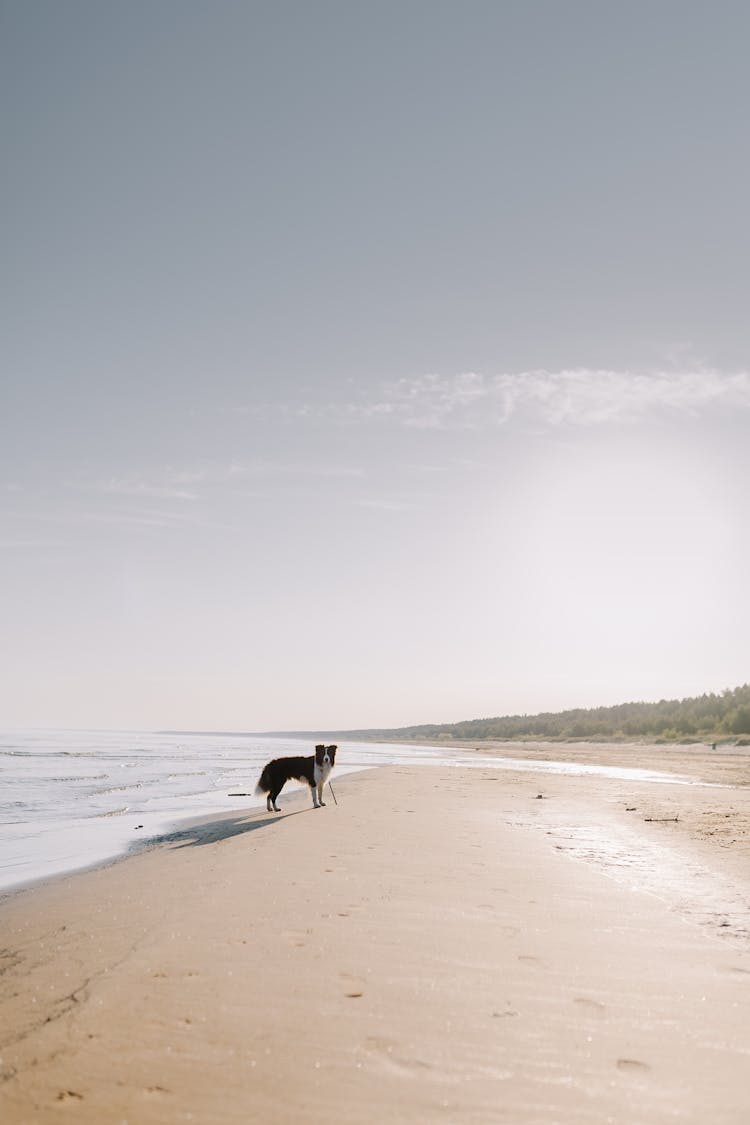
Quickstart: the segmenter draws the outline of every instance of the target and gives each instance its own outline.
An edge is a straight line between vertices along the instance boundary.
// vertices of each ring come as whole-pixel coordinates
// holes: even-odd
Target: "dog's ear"
[[[327,747],[330,760],[332,765],[333,765],[335,761],[335,757],[337,749],[337,745],[331,745]]]

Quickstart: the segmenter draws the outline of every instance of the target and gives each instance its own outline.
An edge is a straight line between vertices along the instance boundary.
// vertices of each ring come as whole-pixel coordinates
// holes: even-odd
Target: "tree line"
[[[632,702],[613,706],[467,720],[451,724],[425,724],[391,729],[341,732],[348,735],[406,740],[417,739],[496,740],[531,739],[537,740],[604,739],[630,740],[646,738],[667,741],[716,741],[720,739],[742,740],[742,736],[750,737],[750,683],[736,688],[679,700],[662,700],[654,703]]]

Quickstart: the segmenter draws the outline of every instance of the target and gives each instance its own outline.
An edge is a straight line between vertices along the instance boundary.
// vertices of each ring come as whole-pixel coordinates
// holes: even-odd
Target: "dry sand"
[[[679,1122],[744,1125],[750,1118],[750,968],[748,842],[749,792],[737,767],[731,788],[707,788],[423,766],[383,768],[339,779],[337,804],[313,812],[305,794],[282,794],[284,815],[253,811],[198,825],[132,858],[8,896],[1,903],[0,1119],[7,1125],[71,1121],[104,1125],[167,1123],[333,1123],[416,1122],[658,1125]]]

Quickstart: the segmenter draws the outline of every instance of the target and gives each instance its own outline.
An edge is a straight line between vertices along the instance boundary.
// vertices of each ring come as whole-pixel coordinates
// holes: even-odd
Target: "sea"
[[[240,735],[79,730],[0,731],[0,892],[114,859],[176,829],[186,819],[258,807],[266,801],[253,795],[262,764],[272,757],[313,753],[313,739]],[[440,765],[467,768],[481,767],[669,781],[675,783],[675,777],[648,771],[498,757],[437,746],[352,742],[340,742],[334,779],[348,772],[386,765]]]
[[[169,832],[188,818],[257,807],[266,801],[254,796],[254,789],[263,764],[272,757],[313,753],[314,743],[308,739],[124,731],[40,730],[0,732],[0,892],[108,860]],[[340,743],[338,774],[382,764],[440,758],[439,749]]]

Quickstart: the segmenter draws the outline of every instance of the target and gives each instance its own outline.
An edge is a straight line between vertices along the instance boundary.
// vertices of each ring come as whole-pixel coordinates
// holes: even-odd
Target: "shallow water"
[[[698,785],[706,785],[710,787],[725,788],[723,785],[704,782],[689,776],[638,768],[608,766],[567,761],[558,761],[506,758],[501,758],[476,754],[460,756],[458,751],[455,759],[448,760],[442,764],[473,768],[492,768],[522,772],[527,771],[567,776],[591,776],[614,780],[635,781],[693,786]]]
[[[308,740],[123,732],[73,731],[0,732],[0,890],[90,865],[123,854],[135,842],[161,835],[186,817],[258,806],[265,800],[252,794],[263,763],[275,756],[311,754],[314,744]],[[432,748],[341,744],[337,774],[381,764],[442,761],[443,752]]]
[[[631,890],[654,895],[687,920],[707,928],[719,937],[732,940],[746,949],[750,937],[750,896],[746,882],[710,869],[677,843],[647,837],[641,829],[618,823],[605,814],[600,821],[589,819],[586,824],[574,823],[566,812],[545,809],[544,817],[521,817],[512,822],[518,826],[546,832],[553,847],[564,854],[598,868],[610,878]]]
[[[262,766],[270,757],[313,753],[312,740],[234,736],[97,731],[30,731],[0,733],[0,890],[81,868],[123,854],[136,842],[165,834],[184,818],[257,806],[264,800],[251,795]],[[692,785],[693,780],[647,770],[497,757],[438,747],[393,744],[340,742],[336,774],[385,764],[428,765],[526,771]]]

